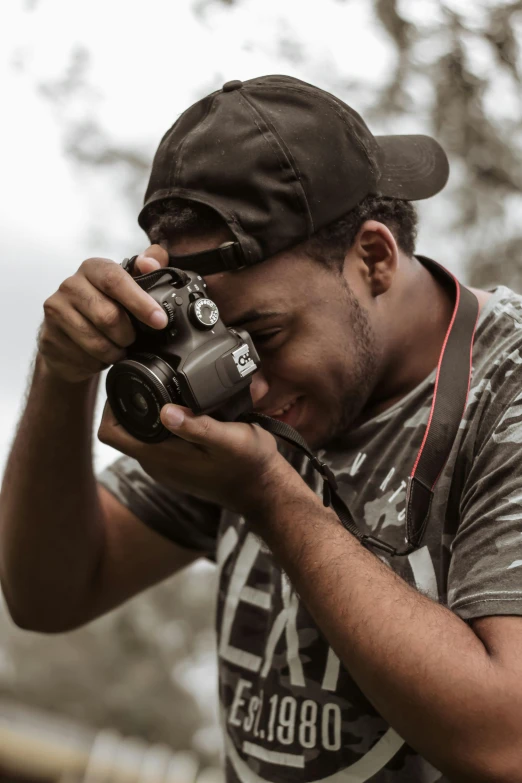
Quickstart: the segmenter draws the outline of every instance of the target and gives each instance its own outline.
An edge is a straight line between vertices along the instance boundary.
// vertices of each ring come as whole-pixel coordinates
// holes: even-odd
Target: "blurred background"
[[[333,92],[363,114],[374,133],[429,133],[440,141],[451,158],[451,178],[444,193],[419,206],[422,221],[417,251],[438,259],[468,283],[486,288],[502,283],[522,292],[522,115],[520,46],[522,27],[522,3],[491,0],[326,0],[304,3],[297,0],[148,0],[147,4],[110,0],[11,0],[0,7],[0,89],[4,108],[0,128],[0,330],[2,345],[0,396],[0,473],[23,405],[44,300],[89,256],[98,255],[118,260],[146,248],[146,239],[136,223],[151,160],[161,136],[185,108],[226,81],[284,72]],[[3,727],[38,725],[49,714],[93,732],[111,731],[192,754],[186,776],[218,774],[221,745],[217,718],[216,669],[212,622],[214,573],[211,566],[202,563],[77,632],[49,637],[19,631],[0,609],[0,752]],[[96,444],[95,460],[98,471],[118,456],[108,447]]]

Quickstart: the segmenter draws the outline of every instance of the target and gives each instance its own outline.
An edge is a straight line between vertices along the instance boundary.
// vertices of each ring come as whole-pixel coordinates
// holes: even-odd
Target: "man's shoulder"
[[[499,370],[504,363],[522,364],[522,356],[520,352],[522,348],[522,296],[506,286],[497,286],[482,307],[477,326],[473,352],[473,363],[475,371],[478,376],[490,376]]]
[[[499,285],[487,291],[471,289],[479,293],[488,295],[484,307],[484,316],[480,319],[486,322],[496,320],[503,317],[510,318],[518,323],[522,323],[522,294],[517,293],[512,289],[503,285]]]
[[[473,370],[468,401],[467,419],[474,421],[475,429],[484,426],[490,431],[493,421],[503,414],[508,407],[522,394],[522,296],[505,286],[498,286],[493,290],[492,295],[484,305],[479,317],[473,350]]]

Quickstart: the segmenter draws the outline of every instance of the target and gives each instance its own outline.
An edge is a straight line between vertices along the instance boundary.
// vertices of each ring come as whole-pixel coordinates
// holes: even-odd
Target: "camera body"
[[[217,305],[207,297],[205,280],[195,272],[167,267],[134,279],[154,299],[168,315],[168,325],[162,330],[156,330],[139,321],[128,312],[137,336],[125,359],[114,364],[107,374],[106,389],[109,402],[116,418],[131,435],[144,442],[159,442],[172,435],[161,423],[160,412],[164,405],[171,402],[188,407],[196,414],[211,413],[213,417],[225,421],[234,421],[242,414],[252,410],[250,391],[251,377],[258,368],[259,358],[249,335],[245,330],[228,328],[220,320]]]

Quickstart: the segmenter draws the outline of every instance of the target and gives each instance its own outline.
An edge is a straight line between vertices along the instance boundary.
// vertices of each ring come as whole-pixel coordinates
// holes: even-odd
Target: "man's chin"
[[[298,430],[300,435],[303,437],[309,447],[313,451],[317,451],[321,449],[325,449],[331,446],[339,436],[339,432],[332,428],[326,432]]]
[[[356,429],[359,423],[363,404],[358,405],[354,405],[349,414],[345,409],[343,417],[332,425],[327,433],[315,434],[314,439],[316,445],[309,444],[314,450],[325,449],[337,449],[345,447],[348,439],[352,431]]]
[[[329,424],[327,429],[323,427],[321,430],[313,427],[313,422],[310,422],[310,411],[306,411],[307,415],[301,415],[295,423],[296,425],[294,428],[305,441],[312,452],[329,448],[340,447],[343,443],[351,430],[355,427],[363,405],[361,401],[357,400],[358,404],[354,404],[349,414],[345,409],[344,416],[337,418]]]

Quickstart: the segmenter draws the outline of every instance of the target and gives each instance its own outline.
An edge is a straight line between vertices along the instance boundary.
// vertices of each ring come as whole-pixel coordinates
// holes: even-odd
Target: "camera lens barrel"
[[[116,418],[131,435],[144,442],[159,442],[169,437],[169,432],[163,427],[160,417],[161,408],[166,404],[171,403],[182,404],[179,387],[174,370],[161,358],[152,354],[140,353],[116,363],[108,372],[106,382],[107,397]]]

